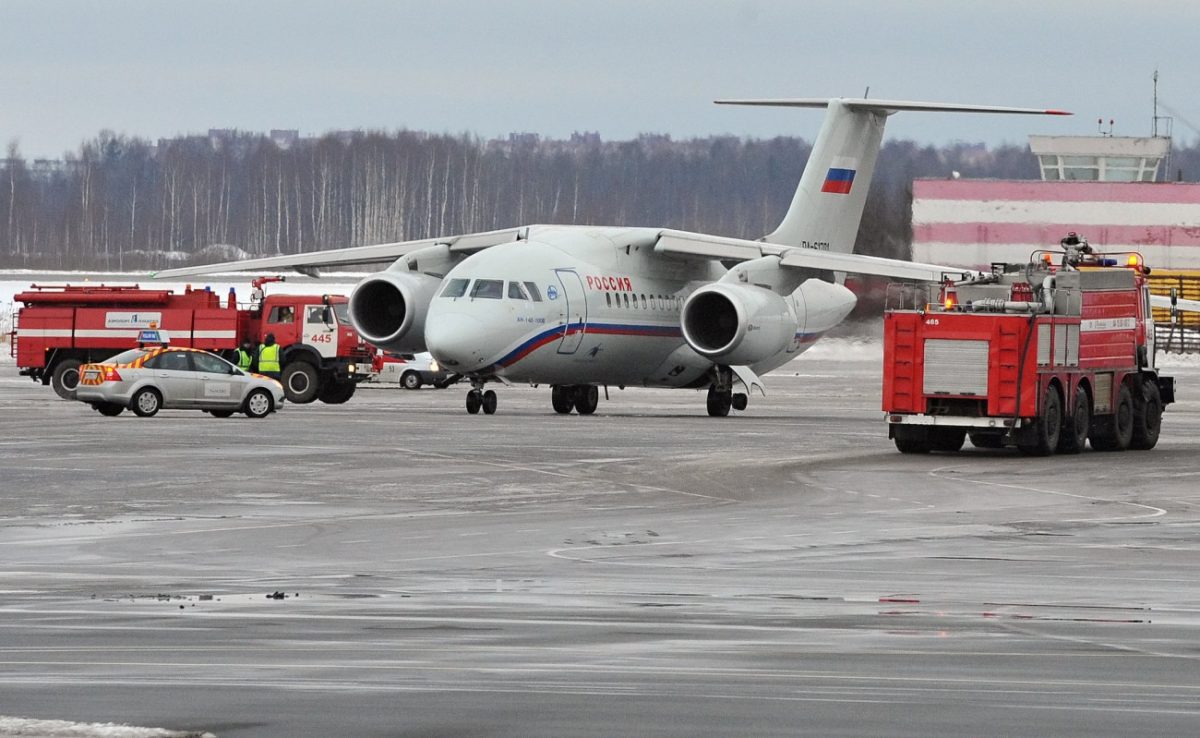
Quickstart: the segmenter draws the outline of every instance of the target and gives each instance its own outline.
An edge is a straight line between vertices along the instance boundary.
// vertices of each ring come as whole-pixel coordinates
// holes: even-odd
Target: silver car
[[[141,417],[151,417],[161,409],[200,409],[222,419],[240,411],[253,418],[265,417],[276,410],[285,400],[282,385],[274,379],[244,372],[229,362],[211,353],[195,349],[156,347],[128,350],[103,362],[81,365],[76,399],[87,403],[103,415],[116,416],[128,408]]]

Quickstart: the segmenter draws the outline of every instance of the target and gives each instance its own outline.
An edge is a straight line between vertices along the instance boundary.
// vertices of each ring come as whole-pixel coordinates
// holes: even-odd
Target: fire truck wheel
[[[254,389],[247,397],[243,406],[243,411],[248,417],[258,419],[267,417],[274,409],[274,401],[270,394],[264,389]]]
[[[491,415],[495,414],[497,407],[497,394],[492,390],[488,390],[483,393],[481,400],[481,408],[484,414]]]
[[[1156,382],[1152,378],[1143,382],[1143,395],[1142,402],[1134,404],[1134,417],[1132,438],[1130,448],[1141,450],[1148,450],[1153,448],[1157,443],[1160,434],[1163,409],[1160,392]]]
[[[1054,453],[1059,443],[1063,424],[1062,403],[1057,386],[1052,385],[1047,387],[1042,404],[1042,412],[1032,426],[1026,429],[1018,439],[1018,448],[1023,454],[1035,456],[1046,456]]]
[[[52,375],[51,383],[54,390],[62,399],[74,400],[76,396],[76,391],[79,382],[81,361],[74,359],[67,359],[60,362],[55,369]]]
[[[140,417],[152,417],[160,410],[162,402],[161,394],[156,390],[148,387],[140,390],[135,394],[131,400],[131,409]]]
[[[108,417],[114,417],[119,415],[123,412],[124,407],[118,404],[112,403],[96,403],[92,406],[102,415]]]
[[[413,390],[419,389],[422,385],[422,381],[420,375],[414,371],[408,371],[402,375],[401,382],[404,389]]]
[[[1093,418],[1090,440],[1093,448],[1102,451],[1122,451],[1128,448],[1133,437],[1134,413],[1132,395],[1127,385],[1122,384],[1119,391],[1117,404],[1113,414]]]
[[[1004,440],[1002,435],[994,433],[974,433],[969,436],[972,445],[977,448],[990,449],[999,449],[1004,447]]]
[[[900,452],[906,454],[926,454],[930,452],[931,446],[928,437],[927,429],[923,426],[913,426],[897,425],[892,428],[895,445]]]
[[[328,404],[342,404],[348,401],[355,393],[357,384],[353,382],[332,382],[321,388],[318,397],[321,401]]]
[[[305,404],[313,402],[317,397],[319,386],[317,369],[307,362],[298,360],[290,363],[282,371],[282,381],[287,401],[299,404]]]
[[[964,444],[966,434],[965,430],[946,427],[935,427],[929,429],[928,440],[931,450],[943,452],[958,452]]]
[[[570,414],[574,407],[574,394],[571,388],[558,385],[554,385],[551,389],[551,395],[552,405],[556,413],[561,414]]]
[[[1060,454],[1077,454],[1081,452],[1086,444],[1091,424],[1091,403],[1086,389],[1079,385],[1076,389],[1070,415],[1064,419],[1057,450]]]
[[[575,388],[575,408],[580,415],[589,415],[594,413],[598,406],[599,399],[598,388],[594,385],[580,385]]]

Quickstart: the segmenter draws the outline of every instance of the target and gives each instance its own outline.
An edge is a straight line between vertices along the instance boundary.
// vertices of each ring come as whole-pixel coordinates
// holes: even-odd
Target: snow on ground
[[[204,732],[168,730],[160,728],[147,728],[108,723],[80,723],[58,720],[40,720],[0,716],[0,738],[215,738],[212,733]]]

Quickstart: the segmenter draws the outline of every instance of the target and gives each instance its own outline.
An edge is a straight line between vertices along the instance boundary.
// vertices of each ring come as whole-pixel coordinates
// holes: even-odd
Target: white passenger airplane
[[[311,274],[322,268],[390,262],[388,269],[364,278],[350,295],[350,318],[365,339],[382,348],[403,354],[429,350],[438,362],[472,384],[465,403],[468,413],[495,413],[498,398],[487,382],[549,384],[555,412],[590,414],[598,408],[599,388],[635,386],[707,389],[707,412],[714,417],[745,409],[749,393],[763,375],[797,357],[850,313],[857,297],[841,283],[845,272],[932,281],[966,273],[963,269],[851,254],[887,118],[898,110],[1066,115],[1064,111],[864,99],[717,100],[723,104],[827,108],[826,116],[789,209],[777,230],[755,241],[658,228],[536,225],[479,233],[166,270],[155,275],[163,278],[233,271],[291,269]]]

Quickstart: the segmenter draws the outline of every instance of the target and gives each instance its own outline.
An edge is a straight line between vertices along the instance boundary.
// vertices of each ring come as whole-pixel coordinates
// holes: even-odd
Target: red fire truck
[[[349,322],[346,297],[337,295],[263,295],[262,285],[282,278],[254,279],[251,304],[239,309],[233,288],[224,301],[210,290],[187,288],[182,294],[133,286],[33,286],[13,299],[20,305],[12,333],[11,351],[22,374],[53,387],[60,396],[72,400],[81,364],[102,361],[122,351],[136,347],[141,330],[158,329],[170,345],[231,352],[247,337],[257,346],[270,333],[281,347],[282,381],[289,402],[306,403],[319,399],[328,403],[344,403],[353,395],[358,382],[370,376],[372,351]]]
[[[975,447],[1014,446],[1029,455],[1080,452],[1089,439],[1093,450],[1151,449],[1158,441],[1164,407],[1174,401],[1174,379],[1160,375],[1155,366],[1154,328],[1147,279],[1150,271],[1138,253],[1094,254],[1085,241],[1070,244],[1064,239],[1065,253],[1057,264],[1051,251],[1036,251],[1028,264],[994,265],[990,274],[942,285],[937,303],[918,290],[896,287],[890,292],[885,317],[883,405],[891,437],[901,452],[957,451],[968,436]]]

